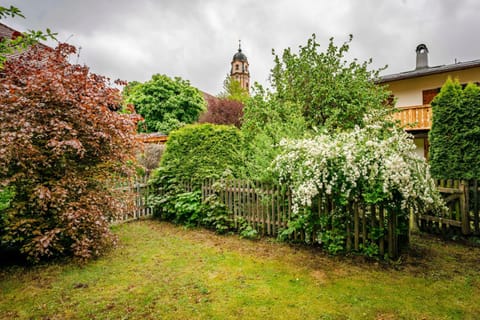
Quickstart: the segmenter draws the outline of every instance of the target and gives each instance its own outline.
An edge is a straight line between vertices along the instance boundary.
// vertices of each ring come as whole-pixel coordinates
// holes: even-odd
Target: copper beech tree
[[[240,129],[241,124],[241,120],[243,116],[243,105],[240,101],[231,100],[223,98],[218,98],[214,99],[210,99],[208,106],[207,111],[200,116],[199,121],[201,123],[207,123],[229,125],[233,125]]]
[[[111,87],[107,78],[89,72],[89,67],[69,63],[68,57],[77,51],[73,46],[60,43],[56,49],[33,47],[18,58],[6,61],[0,80],[0,188],[11,188],[14,195],[9,207],[0,212],[0,245],[17,250],[30,260],[35,262],[49,257],[72,256],[83,260],[97,256],[114,244],[115,240],[109,229],[108,220],[121,207],[105,182],[113,176],[125,174],[129,171],[128,160],[133,158],[134,142],[134,124],[128,117],[114,112],[121,103],[119,90]]]

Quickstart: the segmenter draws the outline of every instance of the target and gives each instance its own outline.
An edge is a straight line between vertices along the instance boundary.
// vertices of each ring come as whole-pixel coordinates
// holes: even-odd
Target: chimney
[[[416,70],[428,68],[428,50],[426,45],[424,44],[419,44],[416,48]]]

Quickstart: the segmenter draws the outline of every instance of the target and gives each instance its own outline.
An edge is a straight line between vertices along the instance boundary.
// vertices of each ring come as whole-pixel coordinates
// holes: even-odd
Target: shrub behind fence
[[[343,243],[342,247],[349,251],[360,251],[368,255],[387,255],[392,258],[398,256],[401,246],[408,243],[408,230],[399,231],[403,225],[408,227],[407,214],[399,216],[396,212],[386,210],[382,207],[368,206],[353,201],[344,207],[344,216],[339,223],[332,214],[335,208],[333,200],[324,196],[317,198],[309,209],[322,223],[306,228],[301,229],[288,235],[290,240],[300,240],[310,243],[319,243],[328,245],[331,241],[338,241]],[[214,194],[226,205],[237,228],[245,221],[262,235],[271,236],[277,236],[287,229],[288,225],[293,219],[291,193],[287,190],[283,190],[278,186],[271,186],[264,184],[240,180],[227,180],[221,181],[207,180],[202,183],[202,201]],[[185,191],[191,191],[187,183],[185,185]],[[340,237],[335,240],[335,236]]]

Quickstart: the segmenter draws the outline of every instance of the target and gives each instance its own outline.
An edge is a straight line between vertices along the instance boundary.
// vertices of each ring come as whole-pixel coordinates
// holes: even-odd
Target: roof
[[[0,23],[0,39],[7,38],[12,38],[13,34],[20,35],[20,33],[16,30],[2,23]]]
[[[386,83],[394,81],[415,78],[436,74],[456,71],[473,68],[480,67],[480,59],[471,61],[463,62],[459,62],[454,64],[437,66],[424,68],[395,74],[388,75],[380,77],[381,78],[375,82],[380,83]]]
[[[145,143],[159,143],[161,144],[166,143],[167,139],[168,141],[168,136],[162,133],[158,132],[154,133],[140,133],[135,136],[135,140]]]
[[[243,54],[241,48],[239,48],[237,53],[233,56],[233,61],[247,61],[247,58],[245,54]]]
[[[216,101],[220,100],[219,98],[203,91],[200,92],[203,94],[204,101],[205,99],[207,106],[207,108],[211,105],[215,103]]]
[[[2,23],[0,23],[0,41],[6,38],[10,39],[14,39],[17,37],[22,35],[22,33]],[[19,50],[15,52],[10,54],[6,54],[7,58],[15,58],[21,55],[25,51],[23,50]],[[45,49],[47,48],[51,48],[41,43],[38,43],[39,46]]]

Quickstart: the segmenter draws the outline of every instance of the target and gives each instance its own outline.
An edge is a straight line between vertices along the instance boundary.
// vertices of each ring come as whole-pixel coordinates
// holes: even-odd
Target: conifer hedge
[[[217,178],[223,175],[226,171],[230,172],[237,177],[243,172],[244,161],[243,150],[243,138],[241,132],[236,127],[232,126],[208,124],[194,124],[192,125],[187,125],[171,133],[168,140],[165,151],[158,169],[155,173],[153,180],[165,176],[176,181],[192,181],[200,183],[203,179],[210,178]]]
[[[440,179],[480,179],[480,88],[474,84],[469,84],[463,89],[457,78],[454,80],[448,78],[440,92],[432,102],[432,109],[433,117],[431,130],[429,134],[430,146],[430,158],[431,172],[434,177]]]

